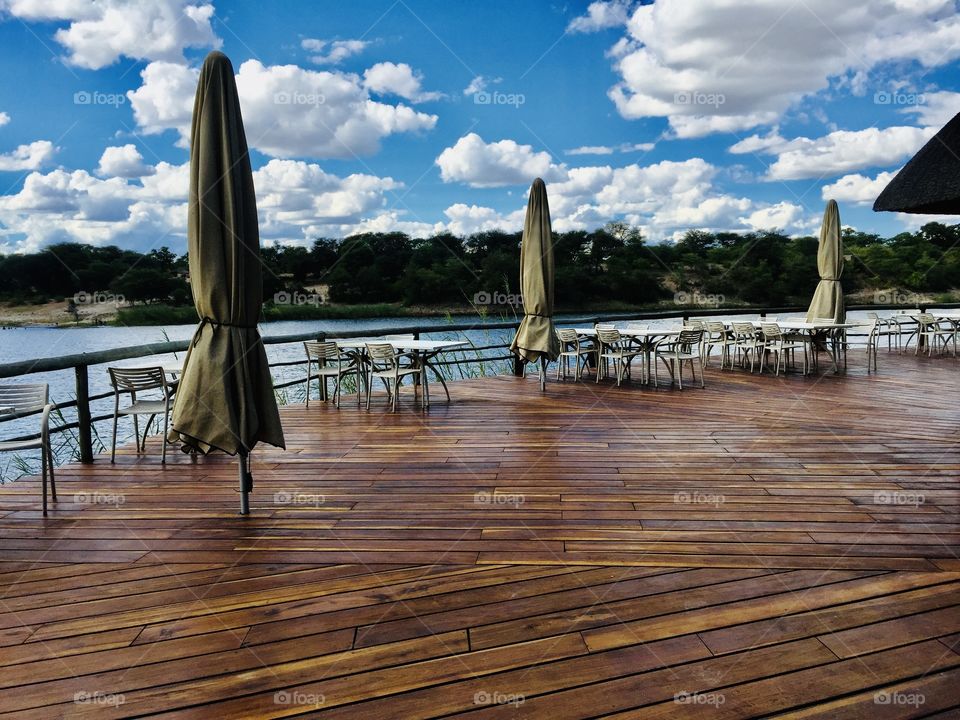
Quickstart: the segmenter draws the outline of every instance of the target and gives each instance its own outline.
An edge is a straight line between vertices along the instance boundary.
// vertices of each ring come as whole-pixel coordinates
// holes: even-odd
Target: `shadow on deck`
[[[418,411],[409,393],[399,412],[318,403],[281,409],[289,451],[257,450],[252,517],[238,518],[235,464],[222,456],[195,461],[178,453],[162,467],[155,438],[141,459],[132,453],[58,469],[59,504],[42,518],[36,478],[0,486],[0,708],[19,717],[139,715],[170,712],[186,717],[264,717],[319,712],[325,717],[408,718],[449,715],[535,717],[741,717],[790,711],[793,717],[915,717],[960,707],[960,525],[960,401],[957,360],[881,354],[879,375],[868,376],[857,363],[846,376],[776,378],[712,369],[704,391],[551,381],[544,396],[533,379],[485,378],[452,384],[453,402]]]

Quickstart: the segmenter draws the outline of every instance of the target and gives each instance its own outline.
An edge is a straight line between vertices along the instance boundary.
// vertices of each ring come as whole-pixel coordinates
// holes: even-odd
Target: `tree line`
[[[557,305],[562,309],[649,305],[668,300],[696,304],[704,298],[723,298],[724,302],[775,305],[807,302],[817,283],[816,237],[791,237],[772,231],[741,233],[690,231],[675,243],[647,243],[636,228],[612,222],[600,230],[554,233]],[[363,233],[342,239],[318,238],[311,247],[279,246],[262,248],[264,298],[269,302],[279,293],[305,293],[319,285],[328,285],[330,301],[340,304],[396,303],[411,306],[467,306],[484,294],[519,292],[520,233],[485,231],[462,237],[444,234],[414,239],[402,233]],[[20,303],[70,299],[80,293],[101,293],[124,298],[128,302],[188,305],[192,302],[186,278],[188,259],[163,248],[146,252],[62,242],[37,253],[0,256],[0,300]],[[844,233],[846,264],[843,281],[845,292],[893,288],[908,292],[945,293],[955,290],[960,272],[960,227],[931,222],[915,232],[905,232],[889,238],[845,228]]]

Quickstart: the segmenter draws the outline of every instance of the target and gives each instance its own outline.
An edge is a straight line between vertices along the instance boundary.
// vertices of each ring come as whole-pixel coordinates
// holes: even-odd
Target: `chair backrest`
[[[598,325],[597,334],[600,342],[606,345],[615,345],[621,342],[621,336],[618,330],[614,328],[606,329],[608,328],[600,328]]]
[[[726,332],[726,328],[725,324],[721,321],[707,321],[706,324],[706,328],[709,332],[714,333],[720,333],[722,334]]]
[[[162,366],[141,368],[125,368],[109,367],[108,372],[110,376],[112,385],[116,392],[136,392],[154,389],[163,389],[166,393],[167,387],[166,377]]]
[[[570,344],[578,344],[578,335],[574,329],[570,328],[556,328],[556,334],[561,343]]]
[[[705,325],[704,321],[697,319],[690,319],[684,322],[684,327],[695,330],[704,330],[706,326]]]
[[[321,364],[327,360],[334,360],[338,359],[340,355],[340,351],[336,342],[330,341],[305,341],[303,344],[309,361],[310,360],[320,360]]]
[[[599,322],[595,324],[595,330],[600,331],[601,329],[606,330],[610,330],[615,329],[615,324],[610,322]]]
[[[936,323],[936,317],[929,313],[920,313],[916,318],[917,322],[923,325],[928,325]]]
[[[386,368],[392,370],[398,367],[395,347],[389,343],[366,343],[367,356],[373,370]]]
[[[743,322],[733,321],[732,325],[734,332],[739,336],[756,336],[756,328],[751,322]]]
[[[29,409],[41,408],[48,403],[49,391],[47,384],[0,384],[0,408],[9,408],[16,412]]]
[[[782,340],[783,338],[782,332],[780,326],[776,323],[769,323],[765,322],[761,324],[761,331],[767,340]]]
[[[702,339],[703,333],[703,329],[692,329],[686,328],[681,330],[677,337],[677,343],[682,346],[687,347],[699,344]]]

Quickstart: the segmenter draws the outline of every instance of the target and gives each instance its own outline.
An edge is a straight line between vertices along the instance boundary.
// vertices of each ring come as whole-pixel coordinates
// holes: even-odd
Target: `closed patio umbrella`
[[[816,289],[807,313],[807,321],[810,322],[817,318],[831,318],[837,323],[844,323],[846,318],[843,292],[840,280],[843,270],[844,262],[839,211],[835,200],[829,200],[826,207],[820,233],[817,259],[820,281]]]
[[[196,94],[191,131],[188,239],[190,281],[195,305],[200,320],[187,355],[173,410],[170,440],[204,454],[216,450],[239,455],[241,514],[249,513],[248,494],[252,488],[252,476],[247,466],[249,453],[259,441],[284,448],[284,439],[267,359],[257,326],[263,300],[257,211],[251,166],[243,127],[234,71],[229,59],[220,52],[211,52],[203,63]]]
[[[926,143],[889,183],[874,203],[873,210],[878,211],[895,211],[909,213],[936,214],[960,214],[960,113],[951,120],[930,140]]]
[[[548,362],[557,358],[560,350],[553,323],[554,294],[554,266],[551,224],[545,182],[537,177],[531,187],[522,236],[520,267],[520,282],[524,312],[524,317],[511,344],[511,350],[525,362],[535,363],[540,360],[541,388],[545,390],[546,367]]]

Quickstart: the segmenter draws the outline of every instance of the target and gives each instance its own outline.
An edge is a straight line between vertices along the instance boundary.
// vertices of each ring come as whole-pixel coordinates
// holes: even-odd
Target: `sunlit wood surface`
[[[369,413],[346,399],[341,410],[320,402],[281,409],[289,450],[256,452],[252,517],[237,517],[236,470],[229,459],[175,456],[162,468],[156,437],[142,458],[127,447],[113,467],[107,459],[58,469],[59,502],[44,520],[35,478],[0,486],[0,709],[12,718],[163,715],[208,718],[314,715],[349,718],[494,717],[734,718],[767,715],[826,718],[957,717],[960,712],[960,488],[960,360],[880,354],[880,374],[868,376],[858,353],[845,376],[775,378],[709,368],[705,391],[551,381],[544,395],[534,379],[484,378],[453,383],[451,405],[438,399],[426,414],[415,407],[408,388],[395,415],[380,395]]]

